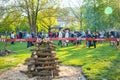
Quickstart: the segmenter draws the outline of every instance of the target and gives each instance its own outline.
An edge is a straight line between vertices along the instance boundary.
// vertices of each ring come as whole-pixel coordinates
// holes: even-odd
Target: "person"
[[[45,38],[49,38],[49,36],[47,32],[45,35]]]
[[[27,48],[31,47],[32,43],[33,42],[27,41]],[[27,33],[26,34],[26,38],[32,38],[32,37],[29,32]]]
[[[70,37],[73,38],[75,37],[74,32],[75,31],[71,31],[70,33]],[[71,42],[74,46],[74,40],[71,40]]]
[[[14,39],[15,37],[14,32],[12,32],[10,36],[11,39]],[[14,44],[14,41],[12,41],[11,44]]]
[[[57,38],[58,34],[59,33],[55,32],[55,38]]]
[[[113,31],[111,31],[110,39],[111,38],[115,38],[114,35]],[[115,41],[110,41],[110,46],[113,46]]]
[[[19,38],[22,39],[23,38],[23,34],[21,30],[19,33]]]
[[[35,33],[33,32],[31,32],[30,36],[31,34],[31,38],[35,38]],[[31,46],[34,46],[35,41],[33,41],[32,43],[31,41]]]
[[[49,38],[52,38],[52,32],[50,30],[49,32],[48,35],[49,33]]]
[[[63,31],[60,29],[58,33],[58,38],[63,38]],[[63,40],[59,40],[58,45],[60,45],[62,47],[63,46],[62,41]]]
[[[88,40],[87,43],[87,44],[90,49],[91,45],[91,40]],[[87,38],[92,38],[90,31],[88,31]]]
[[[35,33],[33,31],[31,34],[32,39],[33,38],[35,38]]]
[[[116,47],[116,49],[118,49],[119,43],[119,39],[117,39],[116,43],[115,41]]]
[[[99,37],[99,38],[103,39],[101,38],[104,38],[104,32],[100,32]],[[102,43],[104,42],[100,40],[101,45]]]
[[[41,37],[43,40],[44,36],[44,31],[42,31],[41,33]]]
[[[65,34],[65,38],[69,38],[69,30],[66,30]],[[65,40],[65,46],[68,46],[69,40]]]
[[[93,33],[93,37],[95,40],[98,36],[96,32]],[[93,41],[93,45],[95,49],[96,47],[96,42],[98,41],[94,40]]]

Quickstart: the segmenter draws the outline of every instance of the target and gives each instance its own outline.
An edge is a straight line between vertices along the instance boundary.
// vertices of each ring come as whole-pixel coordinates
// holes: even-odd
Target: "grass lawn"
[[[30,50],[26,48],[26,43],[15,43],[15,45],[10,45],[12,44],[8,43],[8,47],[6,47],[10,50],[14,51],[16,53],[12,54],[8,55],[9,56],[0,57],[0,69],[8,69],[12,67],[14,67],[20,63],[24,63],[24,60],[29,57],[30,57]],[[3,49],[5,43],[0,43],[1,47],[0,45],[0,50]]]
[[[100,80],[104,79],[111,80],[119,80],[120,78],[120,48],[119,50],[115,50],[115,47],[113,47],[109,46],[109,43],[105,42],[107,43],[99,44],[98,44],[96,49],[92,48],[83,48],[83,45],[79,45],[78,47],[74,46],[64,47],[58,47],[56,51],[57,51],[57,57],[63,62],[62,64],[66,65],[81,66],[84,74],[88,79],[89,80]],[[30,53],[29,49],[26,48],[26,43],[16,43],[15,45],[11,45],[9,42],[8,47],[8,49],[15,51],[17,53],[11,54],[9,55],[4,57],[0,57],[0,69],[7,69],[15,66],[20,63],[23,63],[26,58],[29,57],[30,57]],[[0,48],[1,50],[4,44],[5,43],[0,43]]]

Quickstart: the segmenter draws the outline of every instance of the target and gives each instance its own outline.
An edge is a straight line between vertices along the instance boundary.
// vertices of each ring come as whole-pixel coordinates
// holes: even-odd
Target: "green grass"
[[[14,51],[16,53],[12,54],[8,55],[9,56],[0,57],[0,69],[9,69],[9,68],[17,66],[19,63],[24,63],[24,60],[29,57],[30,57],[30,50],[26,48],[26,43],[15,43],[15,45],[10,45],[12,44],[8,43],[8,47],[6,47],[10,50]],[[5,43],[0,43],[1,47],[0,45],[0,50],[3,49]]]
[[[120,50],[115,50],[115,47],[113,47],[109,46],[109,43],[106,43],[102,44],[98,44],[96,49],[92,48],[91,49],[87,48],[83,48],[83,45],[77,46],[79,47],[73,46],[66,48],[58,48],[57,51],[57,57],[59,57],[63,62],[63,64],[68,65],[78,66],[82,66],[83,72],[87,77],[90,80],[102,80],[100,79],[105,78],[109,80],[118,80],[118,79],[120,75]]]
[[[64,47],[58,47],[56,51],[57,51],[57,56],[63,63],[61,64],[66,65],[81,66],[84,74],[89,80],[102,80],[102,78],[104,78],[110,80],[118,80],[118,79],[120,75],[120,49],[118,50],[114,49],[116,48],[114,47],[109,46],[109,43],[106,42],[102,44],[98,44],[96,49],[92,48],[83,48],[83,45],[79,45],[78,47],[74,46]],[[23,63],[26,58],[30,56],[30,52],[29,49],[26,48],[26,43],[17,43],[14,45],[10,45],[10,43],[9,42],[8,49],[16,51],[16,53],[14,54],[9,55],[4,57],[0,57],[0,69],[13,67],[14,66],[18,65],[19,63]],[[3,45],[3,43],[0,43],[0,45]]]

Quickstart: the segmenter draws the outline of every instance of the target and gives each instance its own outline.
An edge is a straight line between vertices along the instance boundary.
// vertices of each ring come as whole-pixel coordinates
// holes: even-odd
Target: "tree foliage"
[[[19,1],[20,9],[24,10],[22,11],[25,12],[26,16],[27,14],[28,21],[30,28],[31,31],[33,32],[37,32],[38,30],[38,23],[37,25],[38,21],[37,23],[38,17],[38,15],[42,13],[40,12],[44,12],[48,9],[54,9],[56,4],[56,1],[54,0],[23,0],[21,4],[21,0]]]
[[[114,0],[110,0],[110,2],[107,1],[109,0],[85,0],[84,3],[83,7],[84,9],[83,13],[84,12],[83,20],[84,19],[86,29],[87,28],[89,28],[93,30],[102,30],[115,28],[119,28],[120,25],[119,20],[120,14],[119,16],[119,11],[120,7],[119,9],[119,4],[118,2]],[[113,13],[108,15],[104,12],[105,10],[108,6],[112,8],[113,9]]]
[[[84,29],[88,29],[88,28],[95,31],[98,30],[100,30],[113,29],[113,28],[118,29],[120,25],[120,13],[119,15],[120,11],[120,4],[119,0],[83,0],[82,5],[80,3],[82,2],[79,0],[77,0],[80,7],[77,7],[73,8],[72,6],[71,10],[74,15],[80,23],[80,27],[82,27]],[[113,10],[112,14],[107,15],[106,13],[105,15],[105,10],[107,7],[111,7]]]
[[[14,13],[9,14],[11,13],[8,14],[7,13],[5,17],[1,19],[0,26],[0,32],[6,32],[4,31],[10,32],[11,31],[15,31],[16,28],[18,24],[16,23],[18,23],[18,19],[20,16],[20,14],[16,12]]]
[[[49,26],[53,26],[53,24],[55,23],[51,22],[52,19],[54,21],[57,15],[54,13],[57,13],[57,6],[56,6],[58,1],[60,0],[11,0],[13,1],[9,0],[1,0],[0,3],[2,4],[4,1],[5,5],[1,5],[0,8],[2,12],[1,14],[0,12],[0,16],[2,19],[0,20],[2,20],[0,25],[3,29],[5,25],[2,24],[10,23],[11,24],[10,25],[8,25],[6,26],[11,26],[12,23],[13,24],[16,24],[14,25],[12,25],[12,26],[16,27],[18,29],[28,29],[28,24],[29,26],[30,31],[35,32],[37,32],[39,27],[43,28],[43,26],[37,26],[42,22],[38,21],[38,17],[40,17],[44,19],[40,19],[43,20],[45,22],[47,22],[47,23],[44,23],[48,26],[47,27]],[[10,19],[12,20],[9,20],[8,16],[12,16],[10,15],[14,16]],[[8,20],[8,22],[4,21],[4,19]],[[49,21],[49,25],[47,24],[48,22],[49,20],[50,22]],[[26,19],[27,17],[27,21],[23,19]],[[10,22],[12,21],[13,23]],[[17,24],[19,25],[15,25]],[[46,15],[47,14],[49,15]],[[43,16],[44,14],[44,17]],[[27,28],[24,28],[25,27]]]
[[[38,26],[38,31],[45,30],[45,31],[49,31],[51,28],[52,27],[55,25],[57,25],[57,20],[56,16],[59,16],[57,15],[58,9],[48,8],[50,9],[47,9],[43,11],[41,11],[41,12],[38,16],[38,22],[37,20]],[[41,27],[42,27],[42,28],[41,29]]]

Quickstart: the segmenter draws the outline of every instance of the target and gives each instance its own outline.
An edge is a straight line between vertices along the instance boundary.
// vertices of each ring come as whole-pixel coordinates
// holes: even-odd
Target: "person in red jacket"
[[[50,30],[49,35],[49,37],[52,38],[52,32]]]

